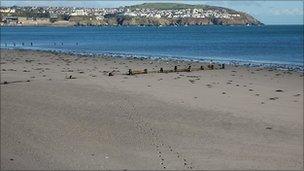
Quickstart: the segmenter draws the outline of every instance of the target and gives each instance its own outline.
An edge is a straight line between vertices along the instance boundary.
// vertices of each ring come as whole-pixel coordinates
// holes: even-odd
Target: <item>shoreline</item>
[[[198,62],[206,64],[206,63],[210,63],[211,60],[214,64],[225,64],[235,66],[243,66],[256,68],[275,69],[286,71],[294,71],[302,73],[304,73],[304,63],[303,65],[299,64],[290,64],[278,63],[274,62],[274,63],[258,61],[248,61],[242,60],[244,61],[236,60],[229,60],[212,58],[208,58],[200,59],[192,58],[186,59],[186,57],[161,56],[149,55],[142,55],[123,53],[116,53],[108,52],[104,53],[84,52],[78,52],[66,50],[42,49],[21,48],[7,47],[1,47],[0,49],[9,50],[18,50],[43,52],[60,53],[68,55],[80,55],[90,57],[102,57],[123,58],[121,59],[128,58],[135,58],[139,59],[156,60],[171,60],[189,62]]]

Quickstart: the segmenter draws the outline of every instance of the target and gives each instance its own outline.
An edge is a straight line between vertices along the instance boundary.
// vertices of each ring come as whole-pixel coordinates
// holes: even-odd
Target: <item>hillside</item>
[[[72,7],[65,8],[57,7],[52,8],[40,7],[19,7],[15,6],[8,9],[4,8],[0,8],[0,25],[40,25],[41,22],[44,25],[60,25],[64,22],[64,25],[89,26],[103,25],[110,26],[114,25],[151,26],[173,26],[196,25],[264,25],[262,23],[247,13],[236,11],[232,9],[214,6],[204,5],[194,5],[178,3],[145,3],[137,5],[114,8],[82,8],[76,9]],[[19,17],[17,23],[14,21],[7,20],[8,16]]]
[[[201,9],[205,11],[209,10],[213,11],[217,11],[219,13],[231,14],[240,15],[237,17],[223,18],[212,16],[201,18],[188,17],[178,18],[174,18],[162,17],[158,19],[156,18],[131,17],[119,18],[119,23],[117,24],[124,25],[264,25],[262,23],[250,15],[242,12],[236,11],[232,9],[214,6],[204,5],[194,5],[178,3],[144,3],[138,5],[128,6],[124,7],[134,11],[150,9],[153,10],[172,10]]]

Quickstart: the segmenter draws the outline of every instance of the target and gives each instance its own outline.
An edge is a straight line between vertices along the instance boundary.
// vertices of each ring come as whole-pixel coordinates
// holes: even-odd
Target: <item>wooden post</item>
[[[177,72],[177,66],[174,66],[174,72]]]
[[[221,67],[221,69],[225,69],[225,64],[222,64]]]
[[[163,73],[163,68],[160,68],[160,72]]]
[[[132,69],[129,69],[128,75],[133,75]]]
[[[191,66],[189,66],[187,70],[189,72],[191,72]]]

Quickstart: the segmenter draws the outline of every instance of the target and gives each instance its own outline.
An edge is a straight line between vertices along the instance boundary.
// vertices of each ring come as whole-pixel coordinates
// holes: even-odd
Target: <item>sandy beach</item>
[[[148,69],[148,71],[163,69],[184,68],[198,68],[205,63],[185,61],[98,57],[94,58],[85,56],[26,50],[1,50],[1,169],[6,170],[66,169],[89,170],[123,169],[132,170],[142,169],[153,170],[221,170],[226,169],[303,170],[303,73],[291,71],[228,65],[225,69],[207,70],[188,72],[157,73],[134,75],[126,75],[129,69]],[[109,72],[113,72],[113,76],[109,76]]]

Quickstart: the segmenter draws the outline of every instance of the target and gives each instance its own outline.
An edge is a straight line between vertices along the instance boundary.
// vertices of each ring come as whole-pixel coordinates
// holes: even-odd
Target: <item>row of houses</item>
[[[136,9],[132,10],[127,10],[124,14],[124,15],[131,16],[136,17],[134,16],[142,17],[167,18],[206,18],[210,17],[219,18],[227,18],[227,19],[235,17],[240,17],[240,14],[236,13],[230,13],[224,10],[214,10],[194,9],[190,9],[170,10],[164,10],[146,9]]]
[[[224,9],[217,10],[205,9],[185,9],[167,10],[163,10],[144,8],[122,8],[124,7],[116,8],[83,8],[61,7],[4,7],[0,7],[0,13],[9,17],[2,17],[2,23],[9,24],[17,24],[21,22],[19,18],[14,16],[17,10],[22,11],[38,11],[42,13],[49,13],[49,20],[52,22],[57,21],[58,17],[63,15],[68,16],[88,16],[93,17],[97,20],[101,20],[108,14],[118,14],[127,16],[138,17],[142,17],[165,18],[206,18],[210,17],[217,18],[224,18],[228,19],[231,18],[240,17],[240,14],[229,11],[229,12]]]

